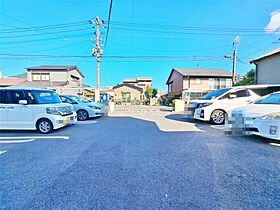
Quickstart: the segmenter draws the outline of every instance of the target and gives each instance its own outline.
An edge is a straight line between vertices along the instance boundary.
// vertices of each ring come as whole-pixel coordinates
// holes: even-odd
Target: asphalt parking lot
[[[108,117],[97,118],[58,130],[48,135],[44,135],[29,131],[1,131],[0,144],[1,209],[280,209],[280,143],[259,137],[239,137],[225,136],[221,126],[212,126],[206,123],[185,120],[182,116],[160,108],[134,107],[122,107]]]

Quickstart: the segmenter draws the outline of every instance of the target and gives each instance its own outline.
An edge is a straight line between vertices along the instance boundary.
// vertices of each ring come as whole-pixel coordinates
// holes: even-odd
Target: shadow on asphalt
[[[204,131],[210,131],[207,129],[215,129],[210,127],[212,124],[209,122],[201,121],[193,119],[183,117],[181,114],[171,114],[164,117],[167,119],[178,121],[191,123],[195,124],[196,127]],[[266,138],[258,136],[252,135],[254,136],[237,136],[227,135],[223,133],[223,135],[236,139],[240,139],[245,140],[243,139],[253,142],[257,142],[263,144],[272,144],[270,143],[277,145],[279,144],[280,147],[280,141]],[[205,127],[206,126],[208,127]]]

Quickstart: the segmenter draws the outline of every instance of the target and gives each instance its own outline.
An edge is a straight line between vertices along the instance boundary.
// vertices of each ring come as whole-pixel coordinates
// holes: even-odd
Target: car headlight
[[[58,115],[65,115],[72,114],[74,111],[72,106],[69,106],[65,107],[50,107],[46,108],[46,110],[47,114]]]
[[[280,120],[280,112],[274,112],[276,113],[271,113],[263,116],[263,117],[260,118],[263,120]]]
[[[93,109],[102,109],[99,107],[90,105],[89,107]]]
[[[60,112],[59,107],[48,107],[50,108],[46,108],[47,115],[48,114],[57,115],[61,115]]]
[[[198,109],[199,108],[200,108],[208,106],[212,104],[213,103],[208,102],[206,103],[199,103]]]

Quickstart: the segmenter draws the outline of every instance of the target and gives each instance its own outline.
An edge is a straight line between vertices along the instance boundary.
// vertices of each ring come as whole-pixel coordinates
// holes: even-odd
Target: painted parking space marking
[[[98,122],[99,121],[78,121],[80,122],[76,122],[76,124],[94,124]]]
[[[69,140],[69,136],[16,136],[14,137],[0,137],[0,141],[2,140],[6,140],[21,139],[60,139]]]
[[[269,143],[270,145],[280,147],[280,143]]]
[[[209,127],[216,129],[221,130],[225,129],[225,126],[223,125],[212,125]]]
[[[2,140],[4,141],[0,140],[0,144],[4,144],[19,143],[25,143],[34,141],[37,139],[28,139],[24,140]]]
[[[0,155],[1,155],[7,152],[7,150],[3,150],[5,151],[0,151]]]

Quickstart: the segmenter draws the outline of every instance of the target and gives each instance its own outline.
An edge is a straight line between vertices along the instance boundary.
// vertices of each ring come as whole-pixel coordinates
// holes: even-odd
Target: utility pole
[[[232,85],[236,84],[236,67],[237,51],[237,45],[238,45],[240,41],[240,37],[238,36],[236,36],[235,40],[234,38],[233,47],[233,53],[232,57],[231,55],[225,55],[224,57],[227,59],[232,59]]]
[[[237,45],[238,45],[240,41],[240,37],[238,36],[234,39],[233,46],[233,53],[232,60],[233,58],[232,71],[232,85],[236,84],[236,61],[237,49]]]
[[[90,22],[91,24],[95,24],[95,30],[96,28],[95,35],[95,48],[92,49],[92,56],[96,57],[96,82],[95,97],[95,101],[100,101],[100,71],[101,55],[103,54],[103,50],[101,48],[101,43],[100,45],[101,39],[101,29],[103,26],[103,21],[98,17],[96,17],[95,20],[91,20]]]

